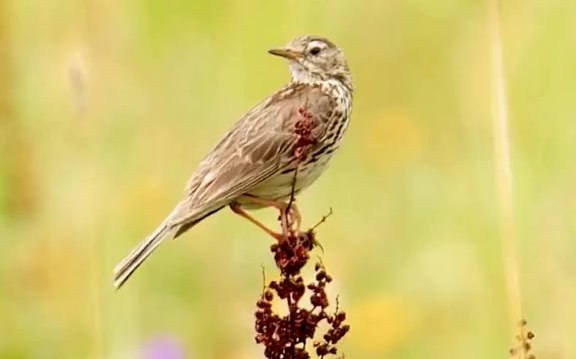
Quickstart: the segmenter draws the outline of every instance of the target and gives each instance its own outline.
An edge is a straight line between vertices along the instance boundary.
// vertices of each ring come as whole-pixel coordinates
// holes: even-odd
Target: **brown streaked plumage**
[[[303,36],[292,40],[285,48],[269,50],[271,54],[283,57],[288,60],[291,76],[291,82],[263,101],[243,116],[203,159],[187,184],[185,197],[154,232],[150,235],[116,266],[114,272],[114,285],[119,288],[164,239],[177,237],[205,218],[227,206],[273,235],[277,236],[251,217],[244,209],[252,209],[270,206],[285,209],[292,193],[293,183],[296,194],[316,180],[323,172],[334,152],[338,147],[349,122],[351,110],[353,88],[351,75],[341,50],[325,38],[314,36]],[[309,120],[311,141],[307,144],[304,157],[297,156],[295,151],[303,136],[295,129],[303,119]],[[293,209],[294,221],[299,222],[299,213]]]

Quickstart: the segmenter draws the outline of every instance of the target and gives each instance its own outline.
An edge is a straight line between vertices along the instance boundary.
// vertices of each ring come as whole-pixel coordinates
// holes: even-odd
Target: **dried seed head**
[[[301,232],[287,234],[282,240],[270,247],[277,266],[280,271],[280,279],[269,282],[257,303],[257,308],[255,315],[256,342],[265,346],[264,356],[269,359],[310,359],[310,354],[306,349],[306,342],[318,336],[317,331],[320,323],[325,320],[330,326],[323,336],[323,340],[317,341],[312,345],[319,357],[337,354],[337,349],[334,345],[345,335],[349,327],[342,324],[346,319],[345,312],[339,311],[338,304],[333,315],[326,312],[329,303],[325,288],[332,279],[327,273],[321,263],[316,263],[315,268],[316,273],[314,283],[305,283],[300,271],[308,263],[310,250],[314,247],[315,243],[312,232]],[[271,307],[274,300],[282,300],[288,309],[288,314],[281,316],[275,313]],[[300,307],[301,299],[306,296],[314,308]]]

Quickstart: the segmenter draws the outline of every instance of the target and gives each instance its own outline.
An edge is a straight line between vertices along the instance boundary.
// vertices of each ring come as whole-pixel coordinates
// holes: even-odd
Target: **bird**
[[[186,185],[184,197],[158,227],[129,253],[114,269],[113,286],[119,289],[134,272],[157,248],[165,239],[175,239],[204,219],[226,207],[259,227],[275,238],[281,241],[282,235],[271,230],[251,216],[247,211],[267,207],[277,208],[283,216],[283,232],[293,225],[300,227],[301,216],[293,200],[296,195],[309,186],[324,172],[334,153],[339,148],[350,121],[354,91],[352,75],[342,50],[325,37],[313,35],[295,37],[285,46],[268,50],[269,54],[283,58],[287,61],[291,79],[287,84],[255,106],[237,121],[200,162]]]

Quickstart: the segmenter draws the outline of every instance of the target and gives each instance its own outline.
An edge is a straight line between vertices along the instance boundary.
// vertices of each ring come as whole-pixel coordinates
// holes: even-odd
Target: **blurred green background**
[[[140,358],[161,346],[180,353],[184,358],[262,358],[262,349],[253,340],[253,311],[262,287],[261,266],[266,266],[269,278],[275,275],[266,235],[226,210],[204,221],[179,240],[165,244],[118,293],[111,286],[111,268],[164,218],[183,193],[184,184],[200,159],[241,114],[288,80],[286,64],[265,51],[306,33],[325,35],[344,49],[355,78],[356,91],[353,120],[343,146],[327,173],[298,199],[307,225],[312,225],[333,206],[334,214],[317,232],[326,252],[321,257],[335,280],[330,292],[348,313],[352,329],[339,347],[350,358],[506,358],[513,344],[501,244],[490,103],[490,50],[486,1],[474,0],[274,0],[87,0],[43,1],[1,0],[0,9],[0,358]],[[533,343],[539,358],[576,358],[576,350],[576,86],[576,2],[567,0],[507,0],[502,3],[502,32],[510,108],[515,216],[524,313],[537,337]],[[256,215],[267,223],[274,224],[275,212],[263,209]]]

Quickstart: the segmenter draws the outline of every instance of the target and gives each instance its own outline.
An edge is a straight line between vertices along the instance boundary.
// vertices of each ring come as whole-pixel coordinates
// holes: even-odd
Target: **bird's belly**
[[[294,185],[294,170],[276,175],[252,189],[248,194],[259,198],[276,201],[285,201],[289,199],[292,193],[293,184],[295,195],[312,184],[324,171],[327,167],[328,161],[320,160],[314,163],[309,163],[305,165],[301,165],[298,169],[295,185]],[[240,200],[238,201],[244,208],[251,209],[256,209],[264,207],[247,201]]]

